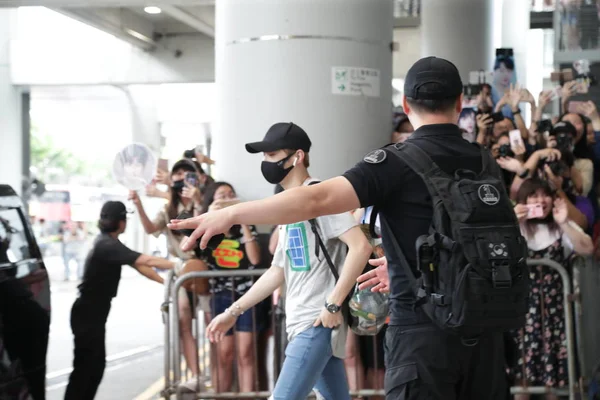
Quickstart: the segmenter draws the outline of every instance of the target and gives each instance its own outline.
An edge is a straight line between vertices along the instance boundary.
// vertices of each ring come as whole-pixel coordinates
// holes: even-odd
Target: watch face
[[[331,313],[337,313],[339,311],[340,307],[335,304],[326,304],[326,306],[327,310]]]

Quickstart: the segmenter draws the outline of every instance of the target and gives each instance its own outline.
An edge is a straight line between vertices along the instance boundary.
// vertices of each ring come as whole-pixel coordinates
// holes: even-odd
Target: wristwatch
[[[325,305],[325,309],[326,307],[327,311],[333,314],[334,314],[340,311],[341,309],[341,307],[336,304],[326,302]]]

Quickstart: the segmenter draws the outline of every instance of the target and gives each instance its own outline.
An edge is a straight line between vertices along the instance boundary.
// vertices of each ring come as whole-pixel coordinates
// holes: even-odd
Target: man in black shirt
[[[121,274],[121,265],[131,265],[143,275],[152,280],[162,284],[164,279],[157,274],[153,268],[166,269],[174,268],[174,263],[164,259],[140,254],[127,247],[117,239],[126,229],[127,222],[125,205],[120,202],[109,201],[103,205],[98,225],[101,233],[96,239],[94,245],[86,259],[83,280],[79,287],[79,296],[72,307],[71,316],[71,326],[75,339],[73,369],[65,395],[65,400],[84,400],[93,399],[102,378],[105,366],[105,326],[111,304],[112,298],[116,296]]]
[[[293,189],[264,200],[245,203],[217,212],[172,224],[173,228],[197,228],[184,247],[190,247],[202,236],[201,247],[205,247],[210,237],[218,233],[227,231],[232,224],[285,224],[374,205],[379,210],[381,218],[386,220],[392,232],[383,231],[382,238],[389,265],[391,320],[386,334],[385,349],[386,368],[385,387],[386,399],[494,400],[508,398],[505,372],[502,334],[484,335],[474,344],[464,345],[459,337],[448,334],[438,328],[416,304],[409,280],[390,241],[391,234],[396,238],[412,269],[417,274],[415,242],[418,237],[428,233],[433,213],[432,201],[424,182],[398,157],[392,154],[393,148],[384,148],[370,152],[360,163],[340,177],[334,178],[316,185]],[[408,141],[424,150],[441,169],[453,176],[458,169],[481,171],[482,161],[479,147],[464,140],[457,123],[462,106],[462,83],[456,67],[448,61],[433,57],[420,59],[408,72],[405,81],[403,107],[415,130]],[[500,175],[500,169],[494,164],[494,174]]]

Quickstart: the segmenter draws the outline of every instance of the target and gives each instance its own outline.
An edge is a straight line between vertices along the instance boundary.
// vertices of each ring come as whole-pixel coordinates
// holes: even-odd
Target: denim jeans
[[[325,400],[350,400],[349,391],[343,360],[332,355],[331,330],[320,326],[311,328],[297,335],[288,345],[286,349],[286,357],[279,377],[274,389],[272,399],[277,400],[305,400],[314,387]]]

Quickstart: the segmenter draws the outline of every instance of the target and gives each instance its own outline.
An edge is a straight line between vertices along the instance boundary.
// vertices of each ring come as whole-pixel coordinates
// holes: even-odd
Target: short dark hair
[[[513,57],[501,55],[496,57],[494,66],[494,70],[496,70],[500,68],[502,63],[503,64],[504,64],[506,68],[510,70],[514,70],[515,68]]]
[[[108,233],[113,233],[119,230],[120,221],[118,220],[104,219],[100,219],[98,222],[98,227],[101,233],[105,234]]]
[[[422,100],[409,98],[407,96],[406,100],[410,108],[419,113],[444,113],[452,111],[455,107],[459,97],[454,97],[439,99],[431,100],[433,99],[426,99]]]

